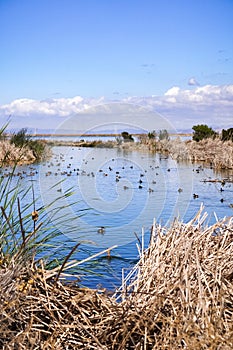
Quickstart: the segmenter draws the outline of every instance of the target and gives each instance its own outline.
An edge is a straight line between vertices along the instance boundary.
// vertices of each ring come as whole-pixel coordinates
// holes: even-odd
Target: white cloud
[[[188,82],[188,85],[193,86],[198,86],[199,84],[195,78],[193,77],[191,77]]]
[[[170,88],[164,95],[167,96],[177,96],[179,94],[180,90],[180,88],[175,86],[175,87]]]
[[[0,115],[13,115],[23,117],[33,116],[40,115],[57,116],[66,117],[74,113],[78,113],[94,105],[96,105],[102,102],[104,98],[96,99],[85,99],[80,96],[76,96],[72,98],[60,98],[56,99],[36,100],[24,98],[25,99],[17,99],[8,104],[0,106]]]
[[[227,127],[232,126],[233,116],[233,85],[207,85],[203,86],[197,86],[191,89],[182,89],[176,86],[170,88],[161,96],[154,95],[141,97],[135,96],[127,97],[115,103],[127,103],[147,108],[150,111],[158,112],[173,123],[175,127],[191,128],[194,122],[200,122],[211,123],[212,126]],[[102,97],[98,99],[91,98],[87,99],[80,96],[76,96],[72,98],[61,98],[41,100],[25,99],[17,99],[8,104],[0,105],[0,120],[2,120],[11,114],[17,122],[17,124],[24,128],[26,122],[34,127],[38,124],[40,128],[47,128],[54,123],[59,123],[67,117],[80,113],[84,116],[95,114],[95,106],[106,104],[104,110],[109,112],[114,104]],[[111,104],[107,107],[107,103]]]

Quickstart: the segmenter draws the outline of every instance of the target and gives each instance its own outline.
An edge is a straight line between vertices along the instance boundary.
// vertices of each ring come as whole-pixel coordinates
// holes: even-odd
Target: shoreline
[[[233,141],[222,141],[218,139],[204,139],[198,142],[191,140],[183,141],[178,137],[174,139],[162,140],[161,141],[144,139],[138,142],[127,142],[107,141],[96,140],[92,141],[74,141],[42,140],[48,145],[53,147],[56,146],[85,147],[108,148],[117,148],[132,151],[137,151],[156,152],[164,154],[167,156],[171,156],[175,161],[184,161],[195,162],[205,164],[215,169],[233,170]]]
[[[128,142],[121,140],[108,141],[96,140],[89,141],[85,140],[74,141],[64,140],[51,140],[39,139],[38,141],[45,146],[45,158],[48,157],[52,147],[64,146],[71,147],[84,147],[107,148],[117,148],[129,151],[134,151],[157,152],[170,156],[177,161],[182,161],[197,162],[208,165],[217,170],[222,169],[229,170],[233,169],[233,141],[222,141],[219,139],[204,139],[198,142],[191,140],[181,140],[180,135],[173,139],[168,138],[164,140],[150,139],[144,136],[138,141],[132,142]],[[14,146],[10,145],[9,141],[5,140],[4,142],[0,142],[0,160],[3,165],[14,164],[14,162],[18,162],[21,164],[31,164],[37,161],[31,150],[24,148],[23,151]]]

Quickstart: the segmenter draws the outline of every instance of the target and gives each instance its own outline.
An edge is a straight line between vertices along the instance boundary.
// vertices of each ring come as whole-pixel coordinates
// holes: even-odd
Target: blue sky
[[[134,103],[144,102],[144,106],[152,106],[175,123],[179,120],[183,122],[185,117],[190,118],[190,122],[208,119],[210,112],[221,119],[219,126],[230,125],[233,94],[233,0],[172,0],[122,0],[118,1],[94,0],[0,0],[0,41],[1,45],[0,68],[0,121],[9,114],[13,115],[14,123],[36,125],[41,115],[50,117],[46,119],[53,128],[56,123],[55,118],[59,116],[65,117],[84,108],[100,102],[119,101]],[[224,110],[223,104],[216,106],[218,90],[221,102],[224,96]],[[215,104],[210,110],[210,98],[213,91]],[[77,109],[70,111],[68,106],[72,103],[77,105]],[[198,106],[200,94],[202,98],[200,112]],[[190,111],[190,102],[195,100],[195,105]],[[203,104],[207,110],[203,115]],[[46,100],[47,106],[42,105]]]

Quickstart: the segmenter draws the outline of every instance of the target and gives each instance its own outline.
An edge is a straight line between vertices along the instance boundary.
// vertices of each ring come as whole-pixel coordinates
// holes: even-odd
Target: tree
[[[230,128],[226,130],[224,128],[222,131],[221,139],[222,141],[226,141],[230,140],[233,141],[233,128]]]
[[[156,135],[156,133],[154,129],[153,131],[148,133],[148,135],[147,135],[149,139],[155,139]]]
[[[217,135],[217,133],[210,127],[204,124],[199,124],[201,125],[196,125],[191,128],[195,131],[194,132],[192,138],[193,140],[198,142],[203,139],[210,138],[215,138]]]
[[[133,135],[131,135],[127,132],[125,131],[121,133],[122,139],[123,137],[124,142],[133,142],[134,140],[132,136]]]
[[[169,140],[169,134],[167,130],[165,129],[159,131],[159,135],[158,136],[160,141],[163,140]]]

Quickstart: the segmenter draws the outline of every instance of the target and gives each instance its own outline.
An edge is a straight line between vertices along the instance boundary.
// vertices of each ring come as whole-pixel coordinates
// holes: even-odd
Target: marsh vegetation
[[[53,254],[55,246],[61,244],[59,228],[66,225],[72,219],[62,214],[64,210],[64,201],[61,206],[59,200],[62,196],[68,199],[74,195],[70,186],[60,194],[56,192],[57,198],[51,198],[52,203],[41,206],[32,180],[28,189],[22,189],[14,173],[17,165],[24,161],[23,155],[29,152],[30,139],[25,142],[24,133],[14,137],[12,141],[5,139],[1,139],[1,147],[15,147],[20,151],[13,159],[8,150],[1,161],[13,162],[12,172],[0,178],[1,224],[0,241],[0,301],[1,305],[0,326],[0,348],[7,349],[112,349],[116,350],[137,349],[191,349],[230,350],[233,346],[233,222],[232,217],[220,219],[210,226],[208,216],[202,207],[187,224],[176,218],[167,226],[154,222],[150,230],[149,245],[145,244],[144,230],[141,237],[137,236],[138,261],[126,276],[123,271],[121,285],[113,291],[101,287],[92,289],[82,286],[83,270],[79,267],[85,264],[86,260],[78,259],[75,254],[83,244],[81,238],[69,246],[65,254],[58,256]],[[142,150],[155,149],[165,155],[170,154],[175,159],[207,162],[211,167],[232,169],[232,141],[209,138],[205,138],[198,142],[191,140],[185,143],[179,139],[171,140],[167,135],[157,140],[154,134],[139,142],[121,142],[120,146],[124,150],[129,150],[135,147]],[[141,181],[150,172],[160,172],[153,162],[148,168],[138,172]],[[106,169],[98,175],[102,179],[109,179],[113,172],[113,165],[106,163]],[[77,169],[73,171],[70,163],[64,175],[77,175]],[[48,180],[53,176],[50,163],[45,171]],[[105,249],[102,254],[111,262],[112,253]],[[83,170],[84,183],[89,178],[87,169]],[[120,164],[120,172],[126,171],[125,164]],[[171,169],[166,167],[166,174],[171,174]],[[60,168],[63,159],[57,159]],[[131,163],[129,168],[131,172],[135,166]],[[182,195],[182,188],[179,195],[176,188],[176,196]],[[18,143],[22,135],[23,142]],[[90,158],[87,165],[94,159]],[[153,193],[147,195],[152,197]],[[66,206],[70,205],[68,200]]]

